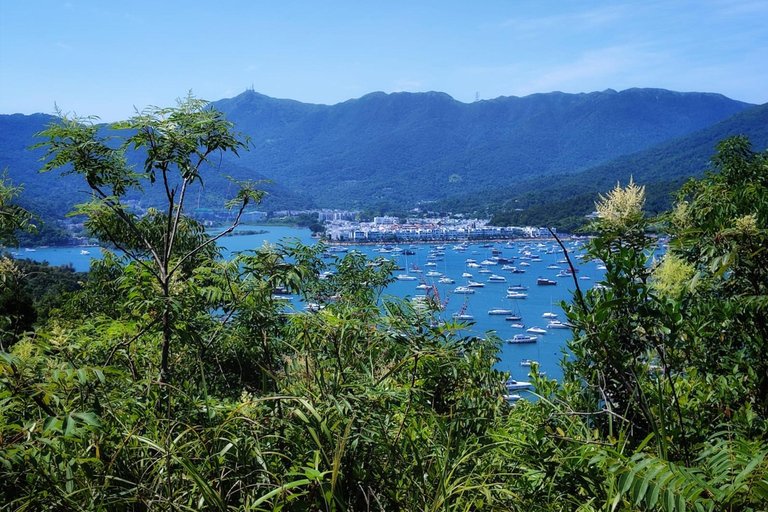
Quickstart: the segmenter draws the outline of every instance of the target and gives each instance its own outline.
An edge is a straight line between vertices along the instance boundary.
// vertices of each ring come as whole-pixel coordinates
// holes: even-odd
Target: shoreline
[[[465,240],[449,239],[407,240],[391,240],[369,241],[364,242],[358,241],[320,240],[323,243],[330,246],[375,246],[382,245],[405,246],[409,245],[452,244],[466,243],[473,245],[484,243],[505,243],[510,242],[514,243],[525,242],[556,242],[555,237],[550,237],[522,238],[519,237],[515,238],[497,238]],[[568,234],[558,239],[563,242],[577,240],[582,238]]]

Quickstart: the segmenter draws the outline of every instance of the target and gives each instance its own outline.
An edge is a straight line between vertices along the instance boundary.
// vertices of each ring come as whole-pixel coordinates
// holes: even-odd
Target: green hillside
[[[669,208],[671,195],[690,177],[700,177],[709,166],[710,159],[718,142],[732,135],[747,135],[756,151],[768,149],[768,103],[745,110],[711,126],[686,136],[667,141],[645,150],[618,158],[606,164],[577,173],[563,174],[556,179],[540,178],[509,186],[486,191],[479,196],[473,194],[437,204],[437,208],[494,213],[493,222],[499,225],[551,225],[569,229],[583,222],[583,216],[593,211],[597,195],[613,188],[618,181],[625,185],[632,176],[636,183],[647,185],[647,209],[655,213]]]

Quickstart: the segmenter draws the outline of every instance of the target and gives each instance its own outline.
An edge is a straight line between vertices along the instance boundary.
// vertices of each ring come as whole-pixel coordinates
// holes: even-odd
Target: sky
[[[261,1],[133,0],[129,2],[90,1],[0,0],[0,113],[53,113],[56,107],[73,114],[99,116],[104,122],[124,119],[147,106],[169,106],[189,92],[208,101],[232,97],[250,88],[269,96],[312,103],[335,104],[376,91],[444,91],[461,102],[555,91],[574,93],[640,87],[720,93],[737,100],[760,104],[768,102],[768,0],[664,0],[630,1],[587,0],[383,1]]]

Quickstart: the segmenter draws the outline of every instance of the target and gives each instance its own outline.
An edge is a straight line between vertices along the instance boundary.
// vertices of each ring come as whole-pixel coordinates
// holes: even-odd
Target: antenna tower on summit
[[[479,101],[480,99],[479,92],[480,91],[476,92],[475,97],[475,102]]]

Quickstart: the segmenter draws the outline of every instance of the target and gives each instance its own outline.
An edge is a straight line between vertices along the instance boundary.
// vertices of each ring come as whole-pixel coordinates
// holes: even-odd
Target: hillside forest
[[[391,262],[370,262],[354,252],[332,261],[322,259],[323,245],[305,246],[287,241],[222,260],[217,243],[263,195],[258,182],[233,181],[237,193],[227,205],[235,214],[234,224],[213,236],[185,214],[189,203],[223,154],[240,155],[249,144],[220,111],[190,96],[170,108],[150,108],[104,132],[89,119],[60,116],[37,135],[45,172],[65,172],[90,192],[90,200],[75,207],[90,235],[114,248],[85,275],[65,271],[47,281],[38,278],[50,270],[4,257],[0,263],[0,504],[13,511],[178,511],[182,510],[325,511],[767,510],[768,493],[768,155],[737,134],[720,142],[708,172],[678,189],[672,210],[650,216],[645,209],[645,188],[632,180],[594,199],[600,217],[592,221],[585,258],[601,260],[607,268],[602,287],[582,291],[574,279],[575,296],[564,308],[574,329],[561,363],[565,378],[555,382],[531,368],[537,399],[511,405],[504,399],[506,375],[494,370],[501,341],[494,335],[465,337],[457,323],[438,323],[439,301],[419,305],[383,294],[394,273]],[[5,179],[0,187],[0,236],[7,247],[38,224],[35,214],[16,205],[21,185]],[[279,286],[323,308],[286,315],[272,293]],[[125,198],[153,188],[163,202],[139,217]],[[649,255],[662,234],[670,239],[664,258],[653,261]],[[144,159],[139,167],[127,165],[139,153]]]

